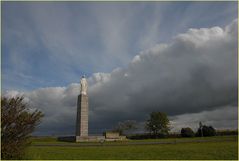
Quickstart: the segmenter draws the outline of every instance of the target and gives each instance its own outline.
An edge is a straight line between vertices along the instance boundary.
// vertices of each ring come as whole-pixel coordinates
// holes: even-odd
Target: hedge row
[[[156,135],[151,135],[147,133],[143,133],[145,134],[136,134],[128,135],[127,138],[130,139],[137,140],[148,139],[165,138],[172,138],[189,137],[193,137],[193,135],[185,135],[183,136],[179,133],[169,133],[168,135],[164,135],[160,134],[155,136]],[[219,130],[221,131],[216,131],[216,136],[235,135],[238,135],[238,131],[236,130]],[[199,137],[200,135],[199,136],[196,132],[194,136]]]

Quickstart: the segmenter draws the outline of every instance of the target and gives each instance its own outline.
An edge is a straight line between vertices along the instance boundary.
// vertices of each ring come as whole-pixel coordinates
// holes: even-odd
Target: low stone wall
[[[105,140],[105,136],[76,136],[75,139],[76,142],[87,142],[92,141],[93,142],[98,141],[96,142],[104,141]]]
[[[108,139],[118,139],[120,137],[118,132],[106,132],[105,134],[105,138]]]
[[[118,132],[106,132],[104,133],[105,137],[105,140],[108,141],[116,141],[125,140],[126,138],[126,136],[120,136]]]
[[[117,138],[107,138],[104,140],[109,141],[119,141],[126,140],[126,136],[120,136]]]

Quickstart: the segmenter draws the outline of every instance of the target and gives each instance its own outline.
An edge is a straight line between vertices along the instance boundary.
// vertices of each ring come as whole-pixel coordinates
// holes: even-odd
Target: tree
[[[199,123],[199,127],[198,131],[200,131],[200,136],[203,137],[203,130],[202,132],[203,125],[201,121]],[[199,133],[198,132],[198,134],[199,134]]]
[[[181,131],[181,136],[184,137],[193,137],[195,135],[192,129],[188,127],[186,128],[182,128]]]
[[[119,122],[117,126],[115,127],[113,131],[118,132],[119,132],[120,135],[124,134],[125,131],[133,130],[137,129],[136,121],[134,120],[127,120],[123,122]]]
[[[215,136],[216,134],[216,130],[211,126],[202,125],[202,126],[200,129],[199,127],[196,135],[199,136]]]
[[[152,134],[156,136],[156,135],[160,134],[167,135],[169,130],[170,130],[169,125],[169,120],[166,114],[165,113],[157,112],[152,112],[150,115],[150,119],[146,121],[146,130],[147,130]]]
[[[34,130],[36,126],[40,123],[41,118],[43,117],[43,113],[37,110],[35,110],[31,112],[28,104],[24,102],[24,98],[22,97],[10,98],[2,97],[1,100],[1,159],[21,159],[24,155],[24,151],[26,147],[30,143],[29,139],[31,134]]]

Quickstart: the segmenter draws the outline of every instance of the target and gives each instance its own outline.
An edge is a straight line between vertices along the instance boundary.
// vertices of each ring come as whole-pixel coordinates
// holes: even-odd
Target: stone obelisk
[[[76,141],[83,140],[87,139],[88,135],[88,98],[87,89],[88,87],[86,78],[84,76],[81,78],[80,85],[81,86],[80,95],[78,96],[77,107],[77,111],[76,128]]]

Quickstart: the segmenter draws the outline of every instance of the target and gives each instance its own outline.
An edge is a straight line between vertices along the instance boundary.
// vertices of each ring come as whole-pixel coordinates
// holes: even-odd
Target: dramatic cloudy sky
[[[119,121],[128,120],[135,120],[142,125],[151,111],[160,111],[168,114],[174,131],[187,126],[196,129],[199,121],[220,129],[237,128],[238,117],[237,113],[237,32],[237,2],[103,2],[2,2],[2,62],[1,66],[2,72],[2,94],[9,97],[23,94],[31,106],[44,112],[45,116],[36,133],[40,135],[69,135],[74,133],[77,96],[80,90],[79,83],[81,75],[86,74],[89,84],[89,99],[90,109],[89,119],[90,133],[98,133],[113,128]]]

